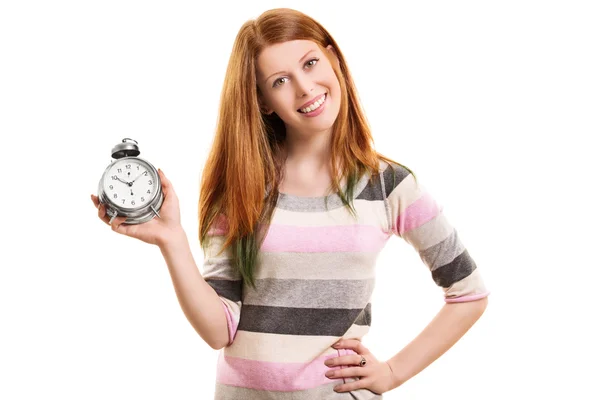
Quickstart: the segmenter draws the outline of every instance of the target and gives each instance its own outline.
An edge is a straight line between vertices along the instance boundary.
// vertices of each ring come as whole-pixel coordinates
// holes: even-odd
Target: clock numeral
[[[122,199],[122,204],[126,203],[125,202],[125,199]]]
[[[126,167],[126,169],[131,169],[131,164],[127,164]]]
[[[137,170],[141,169],[140,168],[139,164],[138,166],[137,164]]]
[[[114,174],[111,178],[114,180],[117,180],[117,176],[115,175]]]
[[[150,185],[152,185],[152,180],[149,180],[148,183]]]
[[[109,189],[112,190],[113,190],[114,186],[113,188],[113,185],[109,185]]]
[[[141,201],[144,202],[145,200],[145,198],[143,197],[141,197]]]
[[[119,196],[115,193],[113,197],[114,197],[115,199]]]
[[[142,174],[145,176],[147,176],[148,172],[149,171],[146,171]]]
[[[147,194],[151,194],[151,191],[149,190],[147,190]]]
[[[135,205],[135,201],[133,199],[131,202],[131,205]]]
[[[119,172],[117,173],[121,173],[122,171],[122,169],[120,168],[116,170]]]

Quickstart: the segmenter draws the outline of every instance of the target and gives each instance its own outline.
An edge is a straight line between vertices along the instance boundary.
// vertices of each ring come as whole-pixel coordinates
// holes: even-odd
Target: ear
[[[260,90],[258,92],[258,101],[261,113],[268,115],[272,114],[273,112],[273,110],[268,107]]]
[[[335,50],[331,44],[329,44],[326,48],[331,54],[337,63],[339,69],[340,65],[339,59]]]

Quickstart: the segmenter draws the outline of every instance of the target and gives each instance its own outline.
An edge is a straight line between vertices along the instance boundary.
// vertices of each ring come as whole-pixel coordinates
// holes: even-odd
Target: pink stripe
[[[465,302],[477,300],[483,298],[487,296],[492,292],[488,291],[480,294],[470,295],[452,298],[446,298],[444,302],[451,303]]]
[[[213,220],[213,224],[209,230],[208,233],[209,236],[216,235],[226,235],[228,231],[228,222],[224,214],[218,214],[214,221]]]
[[[223,301],[222,301],[225,311],[228,326],[229,332],[229,340],[230,338],[228,345],[232,343],[237,330],[237,324],[235,319],[232,315],[229,309]]]
[[[339,369],[346,366],[329,367],[323,364],[326,359],[338,357],[337,354],[320,357],[308,363],[286,363],[257,361],[234,357],[226,356],[221,352],[218,360],[216,381],[222,384],[245,387],[259,390],[282,391],[289,391],[309,389],[333,382],[344,383],[343,378],[331,379],[324,375],[330,369]],[[346,350],[342,354],[357,354],[351,350]]]
[[[398,216],[397,223],[397,230],[400,235],[420,226],[434,218],[442,211],[432,196],[425,192],[420,198],[409,206]]]
[[[269,229],[261,248],[262,251],[279,252],[345,252],[378,251],[383,248],[388,237],[380,227],[369,225],[313,226],[309,227],[272,224]]]

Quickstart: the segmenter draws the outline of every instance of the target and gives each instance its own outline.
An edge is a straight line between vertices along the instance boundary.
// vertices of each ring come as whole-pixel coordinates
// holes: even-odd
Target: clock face
[[[103,186],[105,194],[112,202],[120,207],[128,209],[134,209],[146,206],[152,199],[155,196],[159,182],[158,178],[151,167],[145,162],[141,160],[131,159],[123,159],[114,162],[106,173],[104,179]]]

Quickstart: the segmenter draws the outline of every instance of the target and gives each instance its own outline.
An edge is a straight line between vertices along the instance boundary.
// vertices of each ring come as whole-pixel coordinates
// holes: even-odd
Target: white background
[[[190,1],[12,1],[0,5],[0,121],[2,233],[0,259],[0,399],[212,399],[217,355],[192,329],[180,308],[159,249],[115,233],[99,220],[89,197],[110,160],[110,149],[124,137],[138,139],[143,156],[165,171],[180,198],[182,217],[198,266],[204,258],[197,240],[197,203],[200,174],[214,132],[221,86],[233,41],[241,24],[270,8],[285,6],[301,10],[321,22],[338,42],[351,68],[380,152],[412,168],[441,203],[492,291],[486,313],[452,349],[406,384],[383,396],[388,399],[597,399],[598,317],[598,148],[592,145],[600,130],[600,14],[594,1],[421,1],[390,4],[313,1],[194,2]],[[380,361],[392,357],[424,328],[443,305],[442,293],[412,248],[393,236],[378,260],[372,329],[363,342]]]

